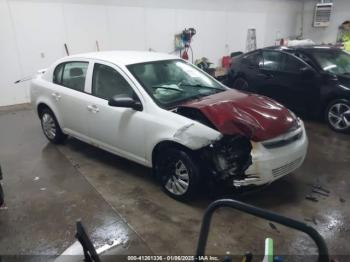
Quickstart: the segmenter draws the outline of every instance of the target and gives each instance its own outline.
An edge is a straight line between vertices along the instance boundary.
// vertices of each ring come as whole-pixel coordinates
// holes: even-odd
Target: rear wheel
[[[60,144],[64,142],[67,136],[63,133],[61,129],[55,116],[52,111],[48,109],[44,109],[41,113],[40,116],[42,129],[45,135],[49,141],[54,143],[56,144]]]
[[[156,166],[157,174],[160,180],[163,189],[167,194],[176,199],[182,201],[189,200],[194,197],[194,196],[197,191],[199,176],[199,170],[194,160],[189,153],[184,150],[180,149],[167,149],[157,158],[156,162]]]
[[[239,78],[235,79],[232,85],[232,88],[235,89],[247,91],[249,87],[249,85],[246,79],[245,79],[241,77],[237,77]]]
[[[345,99],[338,99],[340,100],[335,100],[330,103],[326,110],[325,117],[326,120],[329,126],[334,130],[338,132],[342,132],[346,133],[350,132],[350,101]]]

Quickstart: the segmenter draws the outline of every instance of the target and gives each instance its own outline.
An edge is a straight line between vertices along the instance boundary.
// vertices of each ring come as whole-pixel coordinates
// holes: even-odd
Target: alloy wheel
[[[46,136],[50,139],[54,139],[56,135],[56,126],[55,122],[53,118],[50,114],[46,113],[42,116],[42,124],[43,130]]]
[[[328,120],[331,125],[337,130],[344,130],[350,128],[350,106],[344,103],[338,102],[340,103],[336,103],[329,108],[328,115]]]
[[[189,172],[186,166],[181,159],[177,161],[172,161],[172,163],[170,167],[170,173],[167,177],[168,180],[166,181],[165,188],[170,192],[175,195],[181,195],[185,194],[188,189],[189,185]]]

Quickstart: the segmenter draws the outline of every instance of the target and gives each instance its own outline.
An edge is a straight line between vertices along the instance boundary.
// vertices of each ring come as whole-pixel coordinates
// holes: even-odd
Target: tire
[[[234,80],[231,88],[239,90],[248,91],[249,87],[248,81],[244,78],[243,77],[239,77]]]
[[[0,184],[0,208],[4,203],[4,194],[3,189],[1,183]]]
[[[50,109],[46,108],[41,112],[40,117],[42,129],[45,135],[49,141],[55,144],[62,144],[65,140],[67,137],[62,131],[54,114]]]
[[[326,109],[325,114],[325,119],[330,128],[337,132],[346,133],[350,133],[350,101],[346,99],[336,99],[338,100],[333,100],[328,106]]]
[[[160,181],[162,188],[168,195],[177,200],[183,201],[187,201],[193,199],[197,192],[199,181],[199,168],[193,158],[189,153],[184,150],[175,148],[170,148],[162,152],[160,156],[156,160],[156,174]]]

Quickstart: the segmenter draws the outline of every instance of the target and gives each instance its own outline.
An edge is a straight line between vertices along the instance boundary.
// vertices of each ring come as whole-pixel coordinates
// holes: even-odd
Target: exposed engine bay
[[[201,163],[209,172],[215,180],[222,181],[240,179],[244,179],[244,172],[252,163],[252,159],[251,154],[252,146],[249,138],[241,135],[224,135],[223,138],[205,147],[198,150],[198,154],[202,163]],[[216,130],[215,126],[207,118],[201,111],[193,108],[183,107],[179,107],[174,111],[179,114],[197,121]]]
[[[242,136],[224,136],[221,140],[202,149],[200,155],[204,165],[205,165],[216,180],[237,180],[244,179],[244,173],[252,163],[252,159],[251,154],[252,147],[250,141],[246,138]]]

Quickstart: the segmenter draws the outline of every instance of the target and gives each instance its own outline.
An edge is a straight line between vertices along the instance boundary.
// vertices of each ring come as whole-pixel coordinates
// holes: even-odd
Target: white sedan
[[[306,154],[308,142],[303,123],[290,111],[273,100],[262,96],[244,93],[228,88],[191,64],[172,55],[150,52],[110,51],[69,56],[59,60],[31,82],[31,99],[41,120],[43,132],[51,142],[62,143],[68,135],[148,167],[152,167],[166,193],[179,200],[184,200],[192,197],[202,181],[228,185],[233,188],[245,186],[267,184],[297,169],[303,162]]]

